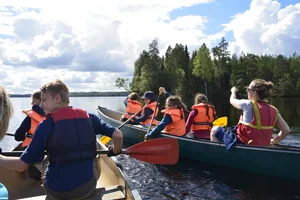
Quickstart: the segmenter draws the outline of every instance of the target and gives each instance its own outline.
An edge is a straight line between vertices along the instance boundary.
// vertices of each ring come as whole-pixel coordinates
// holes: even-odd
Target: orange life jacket
[[[164,129],[165,132],[171,134],[178,136],[181,136],[185,135],[186,131],[185,122],[184,111],[181,109],[166,109],[161,111],[163,114],[164,112],[164,117],[167,113],[168,114],[170,115],[172,119],[172,123],[166,125],[166,126]]]
[[[30,129],[27,133],[25,139],[22,143],[22,147],[26,147],[30,144],[35,131],[39,123],[45,119],[45,117],[39,114],[33,110],[23,110],[23,111],[27,116],[31,118],[31,125]]]
[[[150,104],[146,105],[142,108],[142,115],[144,115],[144,112],[146,108],[150,108],[153,112],[153,114],[149,115],[148,118],[144,121],[140,123],[147,125],[150,125],[152,117],[154,113],[155,108],[157,104],[157,102],[151,102]],[[158,112],[158,107],[156,110],[152,124],[153,125],[157,125],[158,123],[158,121],[154,118],[157,116]]]
[[[206,113],[207,113],[206,108],[206,104],[202,103],[194,105],[191,108],[197,110],[198,112],[197,116],[195,117],[191,128],[193,131],[200,130],[211,130],[213,124],[212,124],[215,118],[214,119],[215,114],[214,110],[212,106],[208,104],[208,112],[209,118]]]
[[[141,110],[142,106],[142,105],[139,101],[133,100],[128,99],[127,101],[128,103],[126,109],[126,113],[124,114],[124,118],[129,119],[130,117],[131,116],[135,114]]]
[[[253,111],[253,118],[251,122],[250,123],[246,123],[242,121],[242,115],[240,118],[237,129],[237,138],[242,142],[246,144],[260,146],[269,146],[273,131],[273,127],[274,127],[277,121],[278,117],[278,111],[275,107],[271,105],[266,102],[258,102],[252,101]]]

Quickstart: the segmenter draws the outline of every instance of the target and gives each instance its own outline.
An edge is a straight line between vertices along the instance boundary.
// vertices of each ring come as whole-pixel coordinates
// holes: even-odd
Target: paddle
[[[14,138],[15,134],[10,133],[6,133],[6,136],[13,136]],[[33,138],[33,135],[28,135],[27,133],[26,137]]]
[[[10,133],[6,133],[6,136],[13,136],[14,138],[15,134]]]
[[[104,145],[107,144],[111,139],[111,138],[107,136],[103,136],[99,139]],[[128,119],[123,123],[121,125],[116,128],[119,129],[121,128],[131,120],[131,118]],[[141,108],[138,112],[131,116],[133,116],[134,117],[143,110]]]
[[[139,143],[132,146],[128,148],[123,150],[122,153],[134,158],[148,163],[157,164],[167,165],[176,164],[179,158],[179,147],[177,139],[171,138],[157,138],[159,139],[154,139]],[[22,155],[23,151],[13,151],[9,152],[3,152],[0,154],[7,156],[11,156],[18,157]],[[97,154],[106,154],[110,151],[106,150],[97,150]],[[44,153],[47,154],[47,152]]]
[[[148,134],[150,132],[153,121],[156,113],[159,102],[160,95],[163,93],[159,91],[159,93],[156,103],[157,101],[157,103],[154,110],[150,123],[146,134]]]
[[[228,122],[228,120],[227,116],[225,116],[223,117],[217,118],[215,121],[214,119],[213,126],[226,126]]]

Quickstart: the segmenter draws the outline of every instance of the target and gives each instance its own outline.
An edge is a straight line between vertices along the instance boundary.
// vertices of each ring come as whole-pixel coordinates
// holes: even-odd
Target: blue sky
[[[112,0],[108,1],[90,0],[88,4],[83,0],[70,1],[52,0],[0,0],[0,83],[11,93],[31,93],[46,82],[51,81],[55,78],[61,79],[69,85],[71,91],[96,91],[119,90],[115,86],[115,81],[118,77],[131,79],[134,71],[134,62],[143,50],[148,50],[148,46],[154,38],[159,39],[160,54],[164,54],[168,46],[174,46],[177,42],[188,46],[190,53],[205,43],[210,49],[218,44],[223,36],[229,43],[228,51],[239,55],[242,51],[257,54],[282,54],[288,56],[295,52],[299,52],[300,36],[300,5],[299,0],[161,0],[122,0]]]
[[[193,6],[194,7],[176,9],[170,13],[171,20],[183,15],[197,15],[206,16],[208,19],[208,23],[206,28],[205,31],[206,34],[213,34],[218,32],[222,30],[224,28],[220,25],[223,24],[228,23],[235,14],[239,12],[243,12],[249,9],[250,4],[251,0],[218,0],[214,2],[209,4],[201,4]]]
[[[177,9],[172,11],[170,15],[171,20],[173,20],[180,16],[187,15],[196,15],[207,16],[208,20],[207,24],[204,30],[205,34],[214,34],[223,30],[224,27],[221,25],[227,23],[238,13],[242,13],[248,10],[250,7],[251,0],[215,0],[214,2],[207,4],[199,4],[192,7],[186,7]],[[284,8],[289,5],[293,5],[300,2],[299,0],[282,0],[277,2],[281,3],[281,8]],[[225,35],[225,39],[228,41],[234,40],[232,33],[233,32],[229,32]],[[219,43],[214,42],[212,45],[214,46]]]

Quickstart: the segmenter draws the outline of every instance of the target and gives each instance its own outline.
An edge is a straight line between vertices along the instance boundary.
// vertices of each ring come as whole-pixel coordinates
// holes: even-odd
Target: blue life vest
[[[6,188],[3,184],[0,183],[0,200],[7,200],[8,198],[8,192]]]
[[[49,114],[53,118],[54,124],[54,129],[52,133],[48,138],[47,145],[47,150],[50,164],[61,164],[92,159],[96,157],[96,139],[95,132],[93,128],[92,123],[87,112],[83,110],[70,107],[66,107]]]

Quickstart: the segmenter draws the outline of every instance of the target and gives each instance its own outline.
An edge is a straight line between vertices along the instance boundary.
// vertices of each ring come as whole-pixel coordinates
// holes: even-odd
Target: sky
[[[0,84],[11,94],[31,94],[47,82],[59,79],[65,82],[72,92],[105,91],[118,91],[123,89],[115,88],[115,81],[118,77],[131,79],[134,71],[134,62],[143,50],[148,50],[149,45],[156,37],[159,42],[160,53],[164,54],[170,44],[173,48],[177,42],[188,46],[190,53],[205,43],[210,48],[217,46],[223,36],[229,43],[229,51],[238,55],[242,52],[258,54],[266,54],[291,56],[293,52],[299,53],[300,41],[300,5],[299,0],[150,0],[112,0],[108,1],[90,0],[64,0],[0,0]]]

